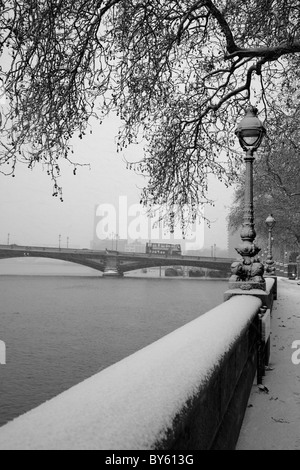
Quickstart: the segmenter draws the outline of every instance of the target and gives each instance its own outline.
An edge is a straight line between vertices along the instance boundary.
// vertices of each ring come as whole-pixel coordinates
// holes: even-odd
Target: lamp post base
[[[265,280],[263,276],[264,272],[264,266],[258,259],[246,257],[239,261],[234,262],[231,266],[231,272],[232,274],[229,280],[229,289],[240,289],[246,291],[256,289],[265,290],[266,286]]]

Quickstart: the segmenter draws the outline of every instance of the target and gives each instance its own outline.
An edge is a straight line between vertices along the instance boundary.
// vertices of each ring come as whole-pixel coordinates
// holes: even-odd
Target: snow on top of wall
[[[261,300],[255,297],[244,296],[236,296],[231,299],[145,348],[124,359],[10,423],[0,429],[0,449],[84,449],[129,450],[149,449],[157,439],[163,437],[164,432],[172,426],[173,419],[211,374],[232,345],[251,321],[261,305]]]
[[[272,277],[265,277],[266,285],[266,291],[269,292],[271,291],[271,289],[273,286],[275,282],[275,279]]]

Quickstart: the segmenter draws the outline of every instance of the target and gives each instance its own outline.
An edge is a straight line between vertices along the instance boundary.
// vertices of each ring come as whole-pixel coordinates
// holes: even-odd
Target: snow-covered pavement
[[[278,300],[274,302],[272,317],[271,334],[271,354],[269,367],[263,380],[263,385],[267,388],[259,387],[255,383],[252,390],[236,450],[300,450],[300,286],[297,282],[282,278],[278,278]]]

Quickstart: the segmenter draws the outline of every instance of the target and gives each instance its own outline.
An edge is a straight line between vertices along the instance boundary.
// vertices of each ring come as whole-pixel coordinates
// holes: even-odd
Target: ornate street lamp
[[[266,132],[266,130],[262,123],[257,116],[258,110],[254,106],[249,106],[246,111],[246,115],[245,116],[238,125],[235,131],[242,149],[253,156],[254,151],[258,149]]]
[[[267,266],[266,273],[274,275],[276,270],[276,269],[274,265],[274,261],[272,255],[272,231],[276,223],[276,221],[271,213],[267,218],[265,222],[267,226],[269,232],[268,249],[268,254],[266,262]]]
[[[241,245],[235,250],[242,256],[242,260],[232,264],[231,269],[232,275],[229,281],[229,288],[240,288],[245,290],[256,289],[261,289],[265,290],[265,281],[263,277],[264,269],[263,264],[258,260],[257,256],[261,249],[256,246],[254,242],[256,235],[254,224],[253,195],[253,163],[255,159],[253,154],[259,147],[266,132],[266,130],[264,126],[257,116],[258,110],[254,106],[249,106],[246,111],[246,115],[238,125],[235,132],[242,148],[246,153],[244,160],[246,165],[245,182],[244,210],[243,223],[241,233]]]

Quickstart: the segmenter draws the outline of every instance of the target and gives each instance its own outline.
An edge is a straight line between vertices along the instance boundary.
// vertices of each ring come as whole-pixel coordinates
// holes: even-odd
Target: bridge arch
[[[43,247],[24,247],[14,245],[10,246],[0,246],[0,259],[23,258],[42,258],[53,259],[81,265],[105,273],[110,270],[115,271],[121,275],[127,272],[145,268],[158,267],[183,266],[201,268],[207,268],[211,270],[229,271],[231,263],[235,260],[228,258],[216,258],[175,255],[169,255],[165,256],[159,255],[151,255],[144,253],[128,253],[104,251],[99,251],[83,249],[73,250],[75,249],[63,249]]]
[[[31,251],[25,250],[21,253],[22,252],[1,253],[0,249],[0,260],[7,259],[7,260],[12,259],[32,258],[39,259],[47,259],[52,260],[63,261],[67,263],[71,263],[94,269],[94,270],[104,272],[105,267],[105,263],[100,261],[87,259],[80,256],[76,257],[76,256],[64,253],[51,253],[47,252],[43,253],[34,253]]]

